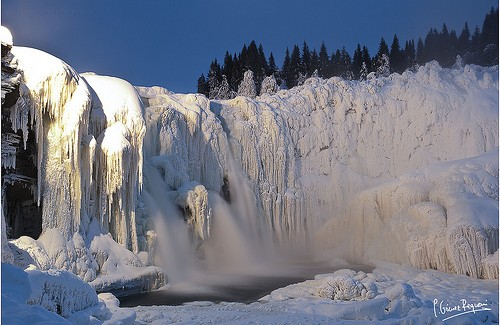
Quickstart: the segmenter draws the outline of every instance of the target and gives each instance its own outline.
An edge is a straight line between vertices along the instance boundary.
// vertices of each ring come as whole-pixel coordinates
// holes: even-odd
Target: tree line
[[[454,65],[473,64],[488,66],[498,64],[499,12],[493,8],[486,15],[481,30],[477,25],[472,34],[466,22],[459,36],[444,23],[440,31],[432,27],[423,41],[420,37],[416,45],[413,39],[402,44],[395,33],[390,48],[383,37],[381,38],[377,53],[372,57],[367,47],[358,44],[352,57],[344,47],[329,54],[325,42],[321,44],[319,51],[312,49],[304,42],[301,47],[294,45],[291,51],[287,47],[281,69],[277,67],[273,53],[266,57],[263,47],[252,41],[247,47],[246,43],[240,52],[232,54],[226,51],[222,65],[215,58],[211,63],[207,75],[202,74],[198,80],[198,92],[212,99],[231,99],[238,95],[254,98],[257,94],[274,93],[280,89],[287,89],[303,84],[307,78],[315,76],[325,78],[336,76],[349,80],[364,80],[372,76],[387,76],[391,73],[401,73],[408,69],[413,69],[435,59],[442,67],[450,67]]]

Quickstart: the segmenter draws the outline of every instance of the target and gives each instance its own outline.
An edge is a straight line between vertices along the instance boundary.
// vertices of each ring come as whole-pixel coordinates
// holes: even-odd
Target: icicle
[[[18,135],[10,133],[5,133],[7,134],[2,134],[1,149],[2,167],[9,169],[16,169],[16,158],[17,150],[16,148],[20,141],[20,137]]]
[[[23,76],[24,85],[19,88],[21,97],[11,112],[11,118],[14,129],[22,128],[25,145],[27,140],[28,128],[28,106],[31,119],[31,124],[35,129],[35,141],[37,145],[37,165],[38,171],[37,202],[40,207],[43,198],[42,228],[60,227],[66,237],[77,230],[80,224],[81,196],[80,146],[81,138],[87,134],[88,126],[88,114],[90,107],[90,94],[86,85],[70,67],[60,60],[44,52],[29,48],[13,47],[12,52],[16,63]]]

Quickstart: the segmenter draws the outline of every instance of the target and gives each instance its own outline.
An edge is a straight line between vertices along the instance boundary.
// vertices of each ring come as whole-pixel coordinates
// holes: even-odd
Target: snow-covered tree
[[[223,74],[222,79],[222,80],[219,87],[218,88],[217,94],[215,98],[224,100],[231,99],[235,97],[235,93],[230,88],[227,79],[228,78],[224,75]]]
[[[208,88],[209,98],[211,99],[216,98],[219,88],[221,77],[220,67],[216,59],[211,63],[210,68],[208,74]]]
[[[368,71],[367,65],[366,62],[363,61],[361,67],[359,74],[359,80],[366,80],[369,72]]]
[[[271,95],[276,93],[279,89],[279,87],[275,78],[274,75],[270,75],[264,79],[261,86],[260,95],[266,94],[270,94]]]
[[[307,74],[302,74],[300,71],[298,74],[297,81],[297,85],[299,86],[303,85],[305,81],[307,78]]]
[[[386,77],[390,75],[390,60],[388,55],[384,54],[382,54],[379,58],[377,62],[377,71],[376,73],[378,77]]]
[[[255,98],[256,96],[256,87],[254,79],[254,75],[252,71],[251,70],[247,70],[244,74],[244,75],[243,79],[238,88],[238,94],[239,96],[243,96],[251,98]]]
[[[462,68],[464,65],[462,57],[459,55],[457,55],[455,59],[454,68]]]

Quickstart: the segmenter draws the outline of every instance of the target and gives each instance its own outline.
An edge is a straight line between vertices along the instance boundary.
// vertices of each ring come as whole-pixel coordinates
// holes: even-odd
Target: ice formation
[[[71,271],[100,291],[125,289],[150,290],[165,282],[165,274],[154,265],[164,244],[158,237],[169,236],[172,259],[189,240],[200,257],[211,258],[219,247],[230,246],[236,257],[251,237],[253,243],[277,243],[284,247],[321,249],[354,261],[386,260],[422,268],[430,268],[482,278],[496,278],[498,269],[498,67],[468,66],[445,70],[433,61],[415,71],[362,81],[310,78],[301,86],[285,91],[267,91],[259,97],[211,101],[199,94],[180,95],[159,87],[134,87],[124,80],[89,73],[78,75],[69,65],[43,51],[13,46],[2,38],[2,101],[6,109],[2,119],[2,190],[3,217],[7,222],[2,234],[3,259],[22,267],[46,271],[53,268]],[[369,289],[348,278],[333,281],[355,298]],[[158,229],[158,218],[167,220],[165,233]],[[12,201],[18,194],[24,194],[18,203]],[[13,239],[6,245],[7,234]]]
[[[496,149],[477,157],[438,164],[421,170],[402,175],[398,179],[361,192],[354,200],[345,216],[340,216],[328,222],[321,235],[330,248],[344,250],[345,256],[359,260],[382,259],[410,265],[424,269],[429,268],[483,278],[497,278],[498,274],[491,269],[492,256],[498,248],[498,151]],[[350,236],[355,236],[358,240],[348,242],[345,234],[347,228]]]
[[[195,236],[202,241],[210,237],[211,226],[218,218],[210,196],[224,197],[234,207],[237,201],[251,202],[240,207],[245,216],[237,222],[248,223],[247,229],[258,228],[261,238],[268,230],[279,242],[303,247],[303,242],[346,254],[347,258],[361,262],[379,258],[420,267],[467,274],[477,277],[491,277],[495,267],[489,255],[497,250],[498,220],[498,162],[496,155],[498,144],[498,67],[484,68],[469,65],[458,69],[443,69],[433,61],[415,71],[356,83],[336,78],[326,80],[311,78],[303,86],[271,95],[265,94],[255,100],[243,97],[227,100],[210,102],[200,95],[177,95],[164,90],[141,87],[139,91],[144,102],[146,123],[145,156],[148,163],[158,170],[177,205],[182,208]],[[431,165],[441,166],[432,173],[423,171],[421,177],[407,174]],[[313,234],[328,222],[316,239]],[[386,188],[387,194],[369,194]],[[394,238],[401,238],[401,245],[394,245]],[[471,157],[486,153],[485,159]]]
[[[134,87],[127,82],[118,78],[90,75],[80,76],[66,63],[42,51],[20,47],[5,47],[2,42],[2,72],[7,64],[12,70],[9,75],[2,74],[2,88],[10,89],[2,95],[3,110],[2,151],[2,215],[8,213],[8,222],[2,233],[2,245],[17,256],[13,260],[6,255],[4,259],[24,268],[34,267],[40,270],[60,269],[71,271],[99,291],[110,290],[150,290],[164,285],[165,277],[161,269],[153,266],[145,267],[136,255],[138,248],[135,214],[136,202],[142,186],[142,157],[145,129],[142,104]],[[7,232],[16,238],[6,246],[4,238]],[[12,75],[17,75],[14,83]],[[40,230],[36,229],[40,221]]]

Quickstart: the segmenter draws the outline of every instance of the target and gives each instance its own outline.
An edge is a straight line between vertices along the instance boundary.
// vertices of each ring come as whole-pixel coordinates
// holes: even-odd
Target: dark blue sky
[[[372,55],[376,52],[381,36],[390,44],[396,32],[401,43],[412,38],[424,37],[432,26],[440,29],[445,21],[449,30],[455,29],[459,35],[466,20],[472,32],[476,25],[481,27],[485,15],[491,7],[498,8],[498,0],[352,0],[291,0],[287,1],[275,0],[144,0],[140,1],[116,0],[3,0],[1,10],[2,23],[12,31],[14,44],[42,49],[61,58],[80,72],[91,71],[101,74],[117,76],[125,79],[136,85],[159,85],[177,92],[194,92],[199,75],[206,72],[212,59],[216,57],[221,61],[226,50],[237,52],[252,40],[262,44],[267,56],[272,50],[280,67],[286,46],[301,45],[305,39],[311,48],[318,48],[324,39],[329,52],[345,46],[351,54],[358,42],[367,45]]]

